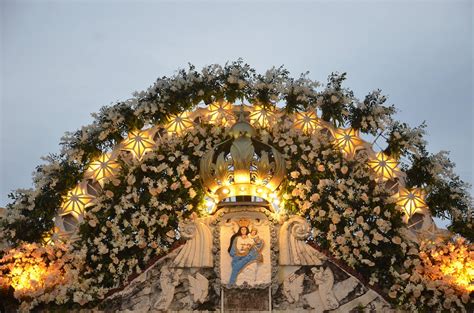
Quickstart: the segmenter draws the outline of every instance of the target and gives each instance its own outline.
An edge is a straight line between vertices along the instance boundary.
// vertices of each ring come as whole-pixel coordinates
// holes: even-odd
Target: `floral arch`
[[[293,79],[284,68],[272,68],[262,75],[240,60],[223,66],[211,65],[198,71],[192,66],[169,78],[160,78],[147,91],[136,93],[132,99],[101,109],[92,124],[63,137],[61,154],[50,156],[38,167],[34,179],[36,189],[15,191],[0,224],[1,234],[7,245],[0,256],[1,285],[6,298],[17,299],[23,309],[61,307],[76,308],[97,306],[115,290],[127,284],[131,276],[139,274],[159,258],[170,253],[186,239],[186,222],[215,214],[225,201],[238,202],[250,195],[257,196],[271,208],[268,217],[283,222],[296,216],[308,223],[308,240],[339,262],[358,273],[363,281],[379,291],[392,306],[411,311],[424,310],[468,311],[473,309],[472,298],[474,270],[472,241],[474,237],[472,219],[472,202],[465,185],[453,171],[453,165],[444,153],[429,154],[425,146],[423,126],[415,128],[394,120],[395,107],[384,104],[387,100],[378,89],[359,101],[350,90],[342,86],[346,74],[331,74],[326,85],[310,80],[306,74]],[[235,162],[230,165],[225,153],[220,161],[217,152],[203,171],[204,156],[231,137],[233,127],[244,120],[253,129],[242,127],[235,137],[254,131],[251,137],[269,148],[248,163],[255,171],[240,186]],[[431,216],[451,218],[449,231],[438,229]]]

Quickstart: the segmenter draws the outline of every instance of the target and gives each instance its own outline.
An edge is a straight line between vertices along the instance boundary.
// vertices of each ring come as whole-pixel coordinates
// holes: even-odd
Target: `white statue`
[[[179,278],[182,272],[182,269],[174,270],[170,270],[166,265],[161,268],[160,281],[161,293],[159,299],[154,303],[154,308],[160,310],[167,310],[172,301],[174,297],[175,288],[179,283]]]
[[[336,309],[339,305],[339,304],[333,292],[334,278],[333,274],[329,266],[323,270],[322,268],[313,268],[311,269],[314,275],[313,277],[316,284],[319,288],[314,292],[303,296],[310,306],[318,312],[322,312],[328,310]]]
[[[309,245],[305,242],[309,237],[311,228],[308,222],[303,218],[299,216],[294,216],[287,221],[281,226],[279,234],[279,259],[280,265],[322,265],[322,261],[326,259],[324,255]]]
[[[208,296],[209,282],[207,278],[198,272],[195,277],[188,275],[188,278],[190,286],[190,290],[192,297],[193,301],[196,303],[203,303],[207,297]]]
[[[302,292],[303,292],[303,288],[304,274],[296,275],[295,273],[291,273],[283,282],[283,292],[287,299],[289,303],[293,303],[298,302],[299,299]]]
[[[180,233],[183,238],[187,240],[184,246],[180,250],[173,262],[174,267],[212,267],[213,265],[212,246],[213,248],[212,235],[209,226],[205,224],[202,220],[194,217],[195,218],[180,224]]]

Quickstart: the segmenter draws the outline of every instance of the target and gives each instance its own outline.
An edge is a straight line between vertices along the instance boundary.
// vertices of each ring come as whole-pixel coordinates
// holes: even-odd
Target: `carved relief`
[[[268,221],[263,220],[262,216],[253,214],[234,214],[229,216],[221,226],[220,231],[220,270],[222,283],[231,286],[237,286],[244,285],[253,286],[270,283],[271,279],[270,246],[270,230],[268,225]]]
[[[179,282],[179,278],[182,272],[181,269],[174,270],[170,270],[167,266],[161,267],[160,282],[161,292],[160,296],[153,306],[155,309],[162,310],[167,310],[173,300],[175,289]]]
[[[212,236],[211,231],[208,226],[199,219],[191,220],[184,223],[180,224],[181,236],[188,241],[186,243],[181,249],[179,253],[172,263],[176,267],[213,267],[212,246]]]
[[[308,222],[303,218],[299,216],[294,216],[284,223],[281,227],[279,237],[279,249],[280,253],[279,257],[280,265],[321,265],[326,258],[325,256],[305,242],[309,237],[311,228]]]
[[[188,279],[190,286],[190,292],[192,296],[192,300],[197,303],[203,303],[206,299],[208,295],[209,287],[209,283],[208,279],[198,272],[195,277],[188,275]]]

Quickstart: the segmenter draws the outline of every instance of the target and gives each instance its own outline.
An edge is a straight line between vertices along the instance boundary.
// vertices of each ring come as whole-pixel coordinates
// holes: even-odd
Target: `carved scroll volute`
[[[212,267],[213,265],[212,249],[213,245],[212,240],[212,234],[209,226],[204,223],[201,220],[197,219],[180,223],[180,233],[183,238],[188,240],[180,250],[173,262],[173,267]]]
[[[284,223],[280,229],[279,240],[280,261],[280,265],[321,265],[326,258],[324,255],[309,245],[305,242],[308,238],[310,234],[311,228],[308,222],[303,218],[299,216],[294,216]]]

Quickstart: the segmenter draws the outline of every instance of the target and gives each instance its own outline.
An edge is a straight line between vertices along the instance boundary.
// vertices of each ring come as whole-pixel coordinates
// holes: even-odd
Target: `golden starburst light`
[[[122,143],[122,147],[121,150],[130,151],[138,160],[142,159],[146,152],[151,151],[155,144],[154,139],[153,141],[153,136],[150,130],[146,130],[140,131],[141,130],[136,130],[130,132],[127,137]]]
[[[260,105],[255,105],[249,117],[252,124],[258,126],[265,128],[268,127],[273,120],[275,116],[275,114],[271,109],[267,109]]]
[[[98,159],[90,163],[87,169],[84,174],[85,178],[89,178],[98,182],[102,187],[106,178],[110,178],[116,176],[117,172],[121,165],[113,158],[111,153],[106,153],[101,155]]]
[[[398,177],[400,172],[398,168],[398,162],[394,159],[388,156],[384,152],[380,152],[376,154],[375,158],[370,160],[368,164],[374,171],[377,174],[380,181],[386,181]]]
[[[406,214],[408,219],[412,217],[415,213],[420,212],[427,208],[427,205],[425,201],[426,194],[425,191],[419,188],[401,188],[398,193],[397,204],[403,209]]]
[[[318,128],[319,122],[316,113],[313,111],[309,111],[305,112],[298,112],[295,114],[295,118],[294,127],[298,129],[301,129],[304,133],[309,134],[313,132]]]
[[[59,211],[59,215],[66,215],[70,213],[74,215],[77,218],[83,214],[86,208],[92,205],[95,198],[93,195],[88,194],[87,189],[87,183],[80,183],[75,188],[68,192],[66,196],[63,198],[63,202]]]
[[[233,112],[233,108],[232,104],[226,101],[220,100],[222,101],[217,101],[210,104],[208,108],[208,116],[210,123],[216,124],[221,123],[224,125],[234,124],[235,120],[235,116]]]
[[[177,115],[173,115],[169,117],[169,122],[166,128],[169,133],[175,133],[180,134],[190,127],[193,127],[194,123],[191,119],[190,116],[190,112],[184,112]]]
[[[336,147],[341,149],[346,156],[350,157],[354,156],[357,149],[363,144],[363,140],[359,138],[359,132],[355,129],[350,128],[346,129],[337,129],[334,135],[335,136],[334,143]]]

